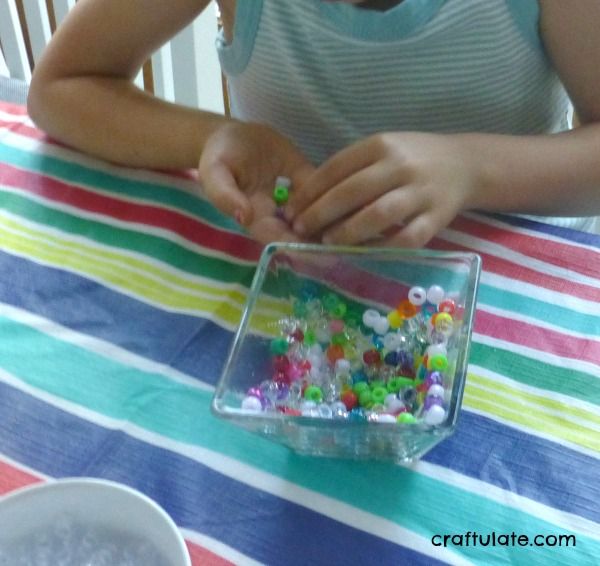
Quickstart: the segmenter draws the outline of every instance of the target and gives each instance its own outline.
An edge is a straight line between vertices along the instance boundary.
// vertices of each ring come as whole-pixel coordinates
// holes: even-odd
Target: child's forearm
[[[587,125],[568,132],[552,135],[528,136],[510,136],[479,134],[466,134],[460,136],[461,141],[466,144],[467,152],[475,160],[474,167],[480,172],[479,187],[467,204],[468,208],[492,211],[517,212],[546,215],[574,216],[581,215],[600,215],[600,123]]]
[[[116,163],[134,166],[154,168],[188,168],[197,167],[204,142],[211,133],[229,119],[223,116],[164,102],[138,89],[126,79],[78,76],[71,78],[61,78],[41,84],[32,83],[28,104],[29,112],[34,121],[52,137],[86,152]]]

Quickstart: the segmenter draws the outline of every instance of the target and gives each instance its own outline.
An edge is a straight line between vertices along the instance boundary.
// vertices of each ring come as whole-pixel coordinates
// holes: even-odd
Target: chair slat
[[[181,104],[215,112],[224,113],[223,95],[220,68],[214,44],[217,23],[213,3],[195,21],[179,33],[171,42],[172,63],[175,101]]]
[[[54,13],[57,27],[62,23],[68,13],[75,5],[75,0],[53,0]]]
[[[16,5],[14,0],[2,0],[0,3],[0,41],[2,45],[4,58],[11,77],[21,79],[28,81],[31,79],[31,71],[27,55],[24,38],[22,32]]]
[[[171,46],[170,42],[168,42],[152,55],[152,71],[154,94],[160,98],[171,102],[175,101],[173,74]]]
[[[51,28],[46,4],[45,0],[28,0],[22,3],[26,17],[27,26],[34,62],[37,63],[44,49],[50,40],[51,36]]]

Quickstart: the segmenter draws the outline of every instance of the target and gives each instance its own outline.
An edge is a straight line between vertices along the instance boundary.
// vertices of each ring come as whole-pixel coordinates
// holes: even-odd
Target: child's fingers
[[[240,189],[230,169],[223,162],[213,162],[212,164],[201,171],[201,176],[204,192],[217,209],[232,217],[240,224],[247,227],[252,221],[253,217],[253,208],[248,198]]]
[[[292,195],[286,210],[286,217],[291,220],[313,203],[318,197],[356,172],[367,167],[373,163],[373,155],[365,151],[361,143],[357,143],[342,150],[333,156],[310,174],[305,177],[304,181]]]
[[[359,209],[356,213],[340,222],[328,230],[323,237],[323,243],[347,245],[362,244],[369,241],[380,239],[386,235],[386,231],[405,224],[409,224],[411,219],[420,214],[425,206],[422,193],[413,186],[406,186],[387,192],[363,208]]]

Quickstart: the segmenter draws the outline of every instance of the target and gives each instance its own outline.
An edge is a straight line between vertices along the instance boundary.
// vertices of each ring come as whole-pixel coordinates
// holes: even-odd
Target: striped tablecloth
[[[213,417],[208,406],[242,309],[261,248],[192,191],[194,183],[189,177],[115,167],[49,142],[29,121],[23,107],[0,104],[0,493],[31,483],[69,476],[93,476],[119,481],[143,491],[163,506],[181,527],[195,564],[465,564],[599,564],[600,548],[600,237],[520,220],[470,215],[460,219],[431,244],[433,248],[471,250],[483,256],[483,269],[464,405],[457,432],[409,469],[387,463],[307,458]]]

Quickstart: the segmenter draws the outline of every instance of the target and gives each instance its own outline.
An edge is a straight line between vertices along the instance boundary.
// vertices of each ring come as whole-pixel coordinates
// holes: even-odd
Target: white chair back
[[[220,113],[224,113],[224,102],[222,78],[214,44],[217,22],[216,4],[212,1],[210,6],[191,24],[154,54],[148,64],[152,73],[139,73],[135,81],[138,86],[152,91],[160,98],[186,105]],[[32,69],[52,35],[52,24],[59,26],[77,0],[0,0],[0,75],[30,81]]]

